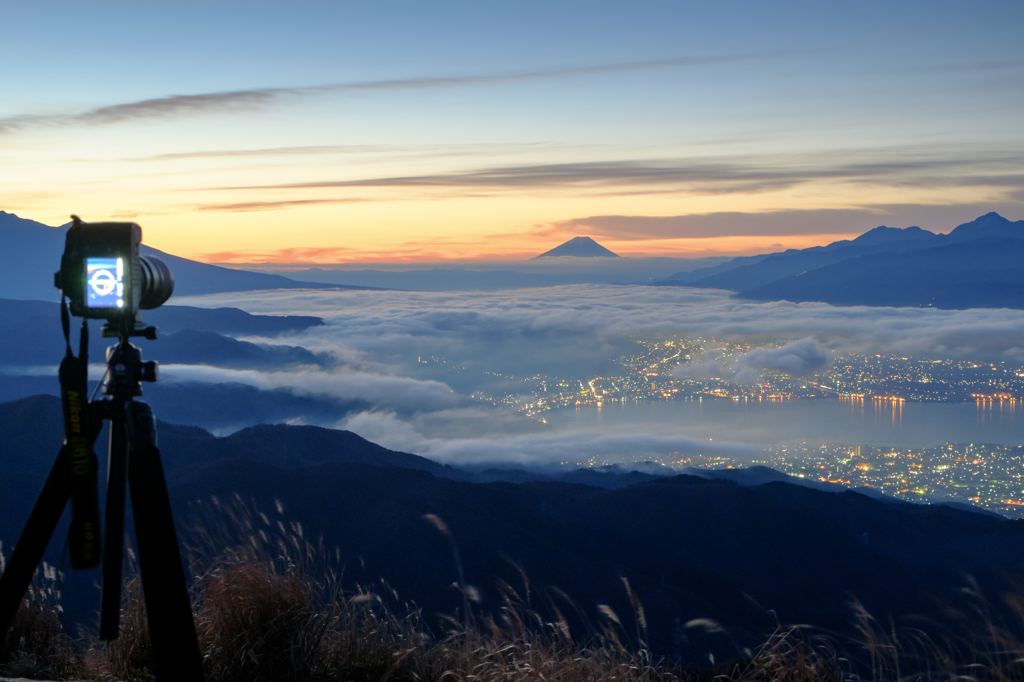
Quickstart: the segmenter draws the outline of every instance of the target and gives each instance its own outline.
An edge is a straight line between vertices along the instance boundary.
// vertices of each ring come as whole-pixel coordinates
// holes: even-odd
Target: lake
[[[780,402],[747,402],[708,397],[701,400],[643,401],[605,404],[601,407],[555,410],[543,414],[549,424],[605,431],[624,427],[641,428],[647,425],[654,429],[671,425],[696,438],[763,444],[802,442],[900,445],[925,447],[949,442],[966,443],[979,442],[1010,445],[1024,445],[1024,406],[1020,403],[874,403],[870,400],[849,402],[836,399],[797,399]]]

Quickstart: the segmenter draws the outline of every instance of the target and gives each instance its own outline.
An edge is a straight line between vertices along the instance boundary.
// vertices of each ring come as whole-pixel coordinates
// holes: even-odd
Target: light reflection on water
[[[1017,415],[1022,406],[1010,401],[982,401],[963,403],[920,403],[895,400],[849,399],[797,399],[780,402],[737,401],[707,397],[703,399],[607,403],[601,407],[554,410],[543,414],[549,424],[607,431],[672,428],[697,438],[765,444],[797,442],[883,444],[918,446],[976,442],[1024,446],[1024,414]]]

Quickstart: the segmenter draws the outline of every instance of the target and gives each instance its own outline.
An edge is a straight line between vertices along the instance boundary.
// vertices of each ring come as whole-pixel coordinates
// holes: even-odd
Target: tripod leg
[[[103,548],[101,605],[100,614],[100,639],[108,641],[117,639],[119,635],[124,546],[125,489],[128,448],[125,407],[115,403],[110,418],[110,434],[107,479],[107,496],[105,526],[106,543]]]
[[[155,421],[151,408],[143,402],[128,402],[127,407],[129,445],[128,476],[142,579],[157,678],[161,681],[204,680],[202,662],[164,474],[156,440]]]
[[[47,546],[66,506],[71,493],[71,477],[68,451],[65,445],[59,453],[10,560],[0,578],[0,642],[4,639],[41,560]]]

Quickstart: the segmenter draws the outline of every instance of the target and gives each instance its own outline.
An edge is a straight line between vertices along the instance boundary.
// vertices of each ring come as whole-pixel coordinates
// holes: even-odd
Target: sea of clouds
[[[683,376],[727,376],[738,382],[758,381],[761,371],[808,372],[826,368],[838,352],[880,352],[940,358],[961,357],[1024,362],[1024,311],[987,309],[954,311],[925,308],[835,307],[819,303],[755,303],[733,299],[729,292],[677,287],[577,285],[497,292],[314,291],[300,290],[232,293],[175,300],[178,304],[235,307],[254,313],[317,315],[326,323],[273,341],[334,355],[336,366],[267,371],[180,365],[164,366],[165,380],[237,383],[370,406],[341,414],[331,426],[347,428],[385,446],[462,464],[583,462],[593,459],[669,458],[676,453],[724,454],[747,459],[761,450],[756,443],[699,439],[684,427],[670,423],[580,428],[528,420],[510,407],[493,406],[475,398],[514,393],[525,377],[543,376],[580,379],[621,371],[615,360],[636,348],[637,340],[662,335],[740,341],[762,346],[722,367],[713,356],[676,370]]]

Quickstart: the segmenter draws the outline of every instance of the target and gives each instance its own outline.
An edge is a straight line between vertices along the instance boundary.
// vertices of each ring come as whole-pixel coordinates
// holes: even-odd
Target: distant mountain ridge
[[[981,307],[1024,309],[1024,239],[979,239],[970,241],[955,242],[909,254],[892,252],[871,254],[847,259],[742,291],[739,296],[756,300],[822,301],[838,305],[857,305],[933,307],[960,309]]]
[[[943,308],[998,307],[1024,308],[1024,257],[1024,220],[1010,221],[994,212],[958,226],[948,234],[936,234],[918,227],[902,228],[880,226],[852,240],[844,240],[824,246],[738,259],[710,268],[674,275],[653,284],[727,289],[736,292],[739,297],[760,300],[820,301],[837,305],[928,306]]]
[[[566,256],[577,257],[619,257],[617,254],[604,247],[588,236],[577,236],[552,249],[541,254],[535,258],[560,257]]]
[[[916,242],[937,237],[936,233],[925,230],[917,226],[905,228],[896,228],[884,226],[879,226],[861,235],[850,242],[852,244],[867,245],[876,245],[911,242]],[[838,242],[834,244],[841,244],[844,242]]]
[[[60,295],[53,282],[53,273],[60,267],[60,257],[64,250],[66,226],[52,227],[0,210],[0,271],[5,274],[0,280],[0,298],[57,301]],[[278,275],[237,270],[206,264],[165,253],[142,244],[141,255],[153,255],[162,259],[170,268],[175,277],[175,296],[184,296],[239,291],[293,288],[365,289],[369,288],[334,284],[302,282]]]
[[[947,243],[963,242],[980,239],[998,239],[1002,238],[1017,239],[1024,239],[1024,220],[1011,221],[995,212],[991,212],[972,221],[962,224],[947,234],[937,235],[937,239]]]

